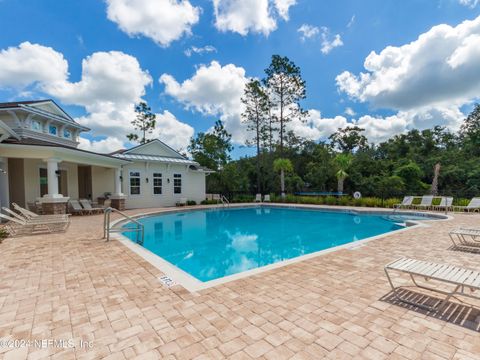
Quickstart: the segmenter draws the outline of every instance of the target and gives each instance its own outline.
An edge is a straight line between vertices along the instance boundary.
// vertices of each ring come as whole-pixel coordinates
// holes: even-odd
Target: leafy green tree
[[[247,126],[247,130],[253,133],[252,139],[246,141],[246,145],[256,145],[256,173],[257,191],[261,193],[261,175],[261,156],[262,150],[266,147],[269,140],[269,130],[268,126],[269,116],[269,100],[259,80],[253,79],[246,84],[244,94],[241,100],[245,107],[245,111],[241,114],[242,120]]]
[[[142,135],[141,139],[138,134],[132,133],[126,135],[129,141],[134,142],[133,141],[141,143],[139,144],[144,144],[150,140],[146,136],[153,133],[156,125],[156,115],[152,112],[150,107],[144,102],[141,102],[135,106],[136,118],[133,120],[131,122],[135,130],[140,131]]]
[[[191,137],[188,150],[192,155],[193,159],[201,165],[216,171],[225,166],[230,159],[230,153],[233,149],[231,142],[231,135],[226,130],[221,120],[217,120],[215,124],[212,132],[207,133],[199,132],[196,138]]]
[[[344,182],[345,180],[348,176],[347,170],[348,170],[352,162],[352,155],[348,154],[339,154],[335,156],[334,161],[337,168],[336,177],[337,177],[338,185],[337,190],[339,193],[343,193],[344,187]]]
[[[274,161],[273,167],[275,172],[280,173],[281,193],[282,198],[285,198],[285,173],[292,173],[293,171],[293,166],[290,160],[285,158],[279,158]]]
[[[422,182],[423,173],[419,166],[415,162],[411,161],[397,168],[394,173],[401,178],[404,182],[407,190],[413,193],[417,193],[422,192],[428,189],[428,185]]]
[[[329,138],[333,147],[345,153],[352,153],[360,149],[364,149],[368,147],[368,140],[362,133],[366,130],[357,126],[349,126],[345,128],[340,128],[333,134]]]
[[[480,156],[480,104],[477,103],[474,108],[472,112],[468,115],[463,124],[460,130],[460,134],[464,142],[465,150],[476,156]]]
[[[306,98],[306,83],[302,78],[300,68],[293,63],[289,58],[278,55],[273,55],[269,67],[265,69],[266,77],[263,81],[268,90],[268,94],[272,105],[272,111],[271,116],[279,125],[279,146],[280,154],[283,154],[286,131],[286,125],[293,120],[297,120],[304,121],[308,113],[300,106],[300,101]]]

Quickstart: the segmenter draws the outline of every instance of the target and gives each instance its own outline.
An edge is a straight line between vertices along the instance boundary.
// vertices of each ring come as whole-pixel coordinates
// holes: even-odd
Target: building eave
[[[0,143],[0,149],[3,157],[45,159],[45,158],[56,157],[68,162],[105,167],[117,167],[131,163],[130,161],[113,157],[108,155],[96,153],[80,149],[50,145],[17,144],[13,143],[8,144],[4,143]]]

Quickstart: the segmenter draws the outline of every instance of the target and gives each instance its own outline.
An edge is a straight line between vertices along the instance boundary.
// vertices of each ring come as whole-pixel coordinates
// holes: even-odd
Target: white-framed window
[[[129,173],[129,179],[130,195],[140,195],[141,193],[141,180],[140,171],[135,170],[131,170]]]
[[[173,175],[174,179],[174,194],[181,194],[182,192],[182,175],[180,174],[175,174]]]
[[[72,134],[70,129],[64,129],[63,133],[63,137],[65,138],[69,138],[67,139],[71,138]]]
[[[31,125],[32,130],[37,131],[41,131],[42,129],[42,125],[40,121],[36,120],[32,120]]]
[[[54,135],[56,136],[58,132],[57,126],[53,125],[49,125],[49,134]]]
[[[162,173],[153,173],[153,194],[156,195],[161,195],[162,193],[162,184],[163,186],[162,177]]]

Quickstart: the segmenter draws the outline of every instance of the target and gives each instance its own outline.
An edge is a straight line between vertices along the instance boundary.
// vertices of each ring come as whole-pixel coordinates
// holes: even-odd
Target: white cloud
[[[308,39],[316,39],[320,34],[321,48],[321,52],[325,55],[329,54],[334,48],[338,47],[343,46],[343,42],[340,34],[332,35],[329,28],[325,27],[319,28],[315,26],[307,24],[303,24],[297,31],[301,34],[301,40],[305,41]]]
[[[462,5],[467,6],[471,8],[472,8],[476,7],[479,3],[480,1],[478,0],[459,0],[459,3]]]
[[[164,74],[160,77],[159,82],[165,85],[165,93],[173,97],[178,101],[184,104],[186,108],[193,109],[205,115],[218,116],[224,121],[228,131],[232,133],[234,142],[243,142],[245,138],[245,132],[240,117],[243,107],[241,100],[247,80],[244,69],[233,64],[228,64],[222,67],[217,61],[213,61],[208,65],[201,65],[192,77],[180,83],[172,76],[168,74]]]
[[[289,11],[290,7],[296,5],[297,1],[295,0],[274,0],[274,3],[279,15],[285,20],[289,20]]]
[[[109,52],[97,52],[86,58],[82,61],[82,77],[79,82],[73,83],[66,81],[54,83],[45,87],[48,92],[58,97],[65,103],[67,103],[86,106],[87,110],[96,112],[111,104],[115,104],[133,103],[138,102],[145,93],[145,87],[151,84],[152,80],[148,72],[142,70],[136,58],[121,52],[115,51]]]
[[[288,21],[289,15],[289,8],[296,4],[296,0],[213,0],[215,23],[217,29],[224,32],[229,31],[236,32],[244,36],[250,32],[257,33],[261,33],[266,36],[277,28],[277,23],[278,17]]]
[[[347,25],[347,29],[348,28],[352,27],[355,23],[356,19],[356,15],[353,15],[349,21]]]
[[[194,129],[189,125],[180,121],[169,111],[166,110],[162,113],[156,114],[156,120],[157,126],[152,136],[161,140],[171,147],[176,150],[186,150],[186,148],[189,143],[190,138],[194,135]]]
[[[210,45],[205,45],[207,46],[200,47],[192,46],[185,50],[184,53],[188,58],[194,54],[204,55],[202,54],[206,53],[217,52],[217,50],[214,46]]]
[[[183,36],[191,34],[191,27],[197,23],[199,19],[200,8],[192,6],[188,0],[158,0],[154,1],[148,0],[106,0],[107,4],[107,15],[108,19],[118,24],[119,28],[130,36],[142,35],[151,39],[161,46],[168,46],[173,41],[177,40]]]
[[[111,151],[122,146],[126,140],[126,134],[132,132],[131,122],[135,117],[134,105],[140,101],[145,94],[145,89],[153,82],[147,71],[143,70],[135,57],[116,51],[95,53],[83,60],[82,65],[82,75],[80,81],[72,83],[68,81],[68,64],[61,54],[52,49],[35,44],[24,43],[17,48],[11,48],[0,52],[0,64],[5,65],[0,67],[0,87],[17,88],[20,92],[25,92],[24,88],[37,83],[42,91],[59,99],[62,103],[83,106],[87,114],[76,119],[80,123],[92,129],[92,136],[108,138],[98,141],[81,138],[79,147],[96,151]],[[170,112],[166,111],[157,115],[157,128],[154,134],[174,148],[185,148],[193,131],[192,127],[178,120]],[[15,73],[15,77],[7,77],[3,72],[4,67]],[[38,55],[34,63],[31,58],[34,55]],[[14,60],[15,68],[11,67]]]
[[[466,21],[455,27],[443,24],[434,27],[425,33],[420,35],[417,40],[399,47],[388,46],[378,54],[374,51],[367,57],[364,64],[366,72],[362,72],[358,76],[346,71],[336,77],[338,88],[352,98],[364,102],[369,102],[378,107],[406,110],[424,107],[446,106],[451,107],[454,103],[457,107],[472,101],[480,92],[480,16],[472,21]]]
[[[307,39],[309,39],[318,35],[320,31],[320,29],[318,27],[307,24],[301,24],[303,25],[299,28],[298,28],[297,32],[301,33],[301,37],[302,41],[305,41]]]
[[[64,59],[63,55],[50,47],[46,47],[38,44],[33,44],[29,42],[23,42],[17,47],[10,47],[0,51],[0,88],[16,88],[20,89],[32,84],[36,84],[41,87],[47,84],[59,82],[63,81],[68,75],[68,62]]]
[[[90,140],[83,137],[79,137],[79,148],[90,151],[101,153],[110,153],[117,150],[122,149],[124,145],[122,140],[113,137],[109,137],[105,139],[101,140]]]
[[[294,121],[288,124],[288,130],[294,130],[296,134],[310,140],[325,140],[340,128],[344,128],[350,126],[357,126],[366,130],[364,134],[370,142],[377,143],[385,141],[395,135],[404,133],[411,129],[416,129],[423,130],[437,125],[444,126],[452,130],[457,130],[465,116],[455,107],[446,107],[444,108],[423,108],[407,111],[401,111],[393,115],[384,117],[380,116],[365,115],[358,118],[352,118],[348,119],[343,116],[337,116],[333,118],[323,118],[319,110],[313,109],[309,110],[309,115],[306,122]]]
[[[334,48],[339,47],[344,45],[340,35],[338,34],[337,34],[332,37],[328,28],[324,27],[322,27],[322,31],[321,35],[322,39],[321,45],[321,52],[326,55],[330,53]]]
[[[344,112],[345,114],[349,116],[353,116],[357,114],[355,112],[351,107],[347,107]]]
[[[337,116],[333,118],[322,118],[320,111],[315,109],[311,109],[305,123],[295,120],[287,124],[287,130],[293,130],[297,135],[309,140],[317,141],[326,139],[339,128],[343,128],[349,124],[346,118],[342,116]]]

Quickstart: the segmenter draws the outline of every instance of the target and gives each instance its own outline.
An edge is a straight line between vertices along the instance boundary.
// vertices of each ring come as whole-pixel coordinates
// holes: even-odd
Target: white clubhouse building
[[[35,204],[42,206],[43,213],[60,213],[65,211],[69,199],[90,199],[101,202],[106,197],[111,199],[112,206],[120,209],[173,206],[182,199],[192,200],[198,203],[205,199],[205,179],[209,171],[203,168],[197,163],[186,158],[159,140],[155,140],[127,150],[120,150],[112,154],[102,154],[78,149],[78,138],[80,133],[89,129],[77,123],[52,100],[31,101],[0,103],[0,206],[8,206],[13,202],[23,206]]]

